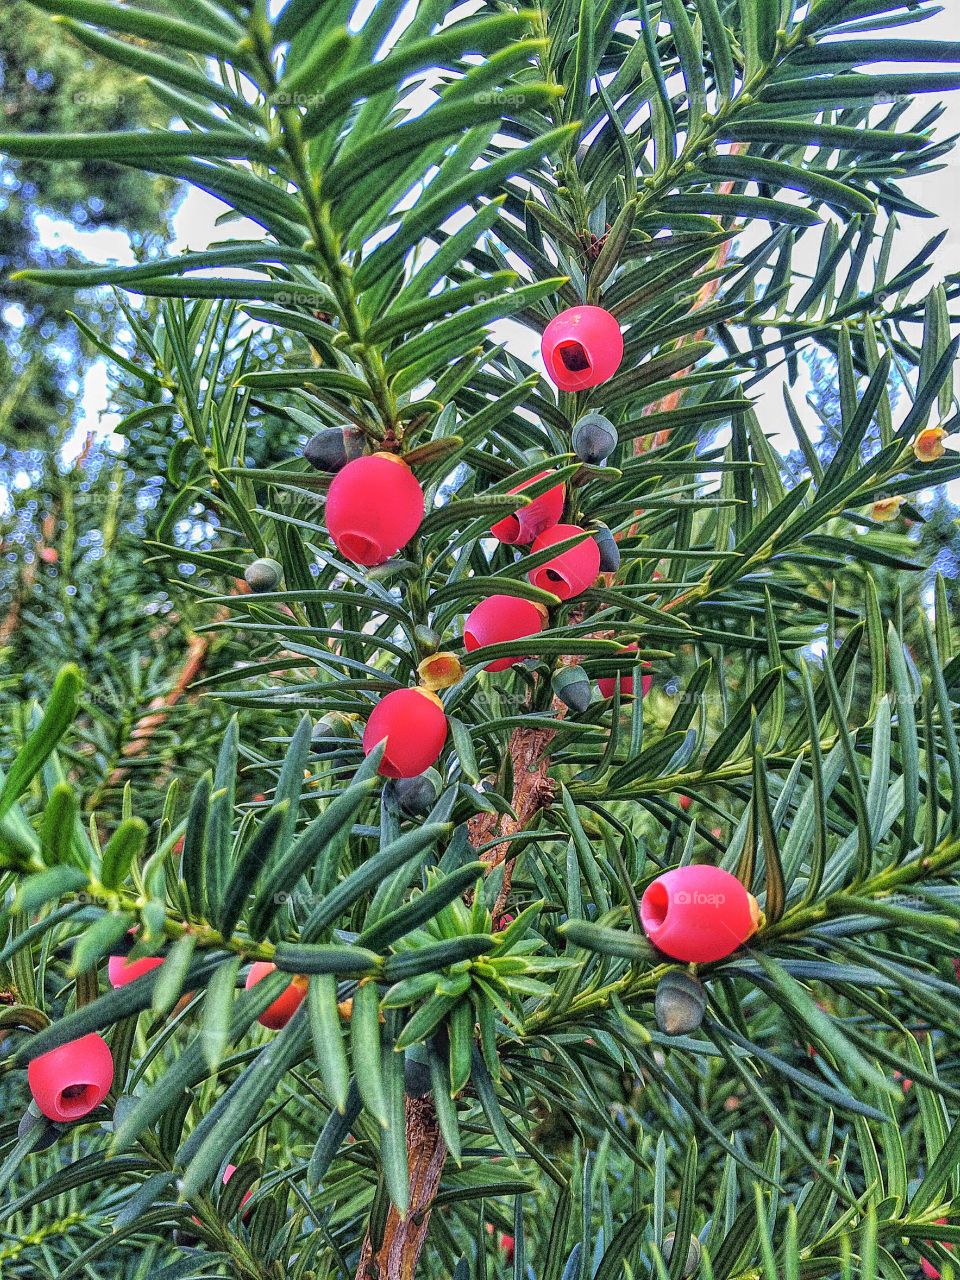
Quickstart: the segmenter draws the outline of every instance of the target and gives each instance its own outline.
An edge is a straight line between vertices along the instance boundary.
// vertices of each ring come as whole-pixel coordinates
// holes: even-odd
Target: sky
[[[906,262],[936,232],[946,228],[947,235],[934,260],[934,266],[924,282],[925,288],[958,269],[960,256],[960,163],[955,161],[940,172],[913,179],[904,188],[913,199],[935,212],[935,219],[904,219],[898,245],[899,261]],[[217,200],[195,189],[188,190],[173,218],[173,238],[168,251],[202,250],[215,240],[255,237],[262,233],[254,224],[236,221],[219,228],[214,224],[225,207]],[[105,229],[87,233],[41,214],[37,219],[39,234],[48,245],[70,244],[94,261],[125,263],[133,261],[130,246],[122,232]],[[109,372],[104,364],[98,361],[88,372],[82,394],[82,419],[67,453],[78,452],[87,433],[110,434],[118,419],[110,410]],[[757,410],[775,448],[785,452],[796,446],[787,422],[781,396],[786,372],[769,375],[756,390]],[[525,358],[537,360],[535,338],[516,324],[509,321],[493,329],[496,337],[514,346]],[[947,9],[919,26],[913,34],[928,39],[953,39],[955,23]],[[960,133],[960,94],[946,95],[948,109],[939,125],[940,137]],[[804,370],[792,394],[799,407],[811,384]],[[904,71],[904,63],[888,69]],[[921,109],[927,109],[927,99],[922,99]]]

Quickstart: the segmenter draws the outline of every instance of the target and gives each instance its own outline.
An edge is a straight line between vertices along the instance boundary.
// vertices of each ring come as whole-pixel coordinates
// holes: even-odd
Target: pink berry
[[[931,1280],[940,1280],[941,1274],[928,1260],[921,1258],[921,1268],[924,1276]],[[936,1220],[938,1225],[947,1223],[947,1218],[940,1218]],[[952,1245],[945,1246],[952,1251]]]
[[[464,643],[467,651],[472,652],[481,647],[519,639],[537,634],[542,630],[544,618],[541,609],[531,601],[506,595],[494,595],[478,604],[466,618],[464,630]],[[502,671],[522,661],[520,656],[501,658],[487,664],[484,669],[491,672]]]
[[[565,391],[577,391],[596,386],[610,379],[622,363],[624,348],[623,336],[617,321],[611,313],[597,306],[584,305],[565,310],[551,320],[542,337],[541,350],[548,374],[557,387]]]
[[[580,594],[593,584],[598,575],[600,567],[600,550],[593,537],[588,537],[578,545],[562,553],[529,573],[528,578],[533,585],[551,592],[564,601]],[[537,536],[531,548],[531,553],[536,554],[554,545],[585,532],[579,526],[559,524]]]
[[[260,1014],[258,1021],[264,1026],[273,1030],[280,1030],[288,1023],[301,1004],[307,992],[307,979],[296,976],[282,994]],[[262,961],[253,964],[246,978],[245,987],[249,990],[268,975],[276,970],[276,965],[270,962]]]
[[[229,1182],[236,1170],[236,1166],[232,1164],[227,1164],[222,1178],[222,1182],[224,1186]],[[253,1194],[253,1190],[249,1189],[242,1197],[240,1206],[241,1210]]]
[[[603,698],[612,698],[617,682],[616,676],[598,678],[597,685]],[[634,679],[632,674],[624,674],[619,677],[619,687],[621,696],[632,696],[634,692]],[[652,675],[641,675],[641,696],[645,697],[651,688],[653,679]],[[639,646],[635,643],[621,650],[620,653],[635,652]],[[649,668],[650,663],[643,663],[644,669]]]
[[[386,747],[379,769],[381,775],[392,778],[410,778],[422,773],[436,762],[443,748],[447,733],[447,718],[441,700],[434,694],[422,688],[405,688],[392,691],[379,701],[368,719],[363,736],[363,749],[366,755],[379,743],[386,739]]]
[[[61,1123],[79,1119],[93,1111],[105,1098],[113,1083],[114,1067],[111,1051],[105,1040],[96,1033],[91,1033],[34,1058],[28,1065],[28,1084],[37,1107],[47,1118]]]
[[[137,979],[163,964],[163,957],[147,957],[137,960],[130,960],[127,956],[117,955],[111,955],[108,960],[108,979],[112,987],[117,988],[125,985]]]
[[[491,527],[491,534],[502,542],[511,545],[530,543],[541,533],[557,524],[562,517],[565,497],[564,485],[560,484],[546,491],[516,512],[501,519]],[[546,470],[508,491],[512,494],[519,492],[552,473]]]
[[[677,867],[661,875],[648,886],[641,901],[641,921],[648,938],[657,948],[675,959],[690,963],[706,963],[722,959],[737,950],[758,929],[759,909],[755,899],[735,876],[720,868],[706,865]]]
[[[225,1168],[222,1180],[224,1186],[229,1182],[236,1170],[236,1166],[228,1163]],[[244,1194],[241,1200],[241,1210],[253,1194],[252,1188]],[[191,1220],[199,1226],[202,1225],[199,1218],[193,1215]],[[243,1213],[243,1219],[246,1220],[249,1215]]]
[[[329,488],[326,506],[327,527],[339,551],[349,560],[364,567],[382,564],[408,543],[417,531],[424,517],[424,498],[422,488],[410,468],[400,459],[391,454],[379,453],[354,459],[336,474]]]

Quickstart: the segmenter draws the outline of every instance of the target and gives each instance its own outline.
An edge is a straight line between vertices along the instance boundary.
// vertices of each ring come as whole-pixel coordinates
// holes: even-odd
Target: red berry
[[[236,1170],[236,1166],[232,1164],[227,1164],[222,1178],[222,1182],[224,1186],[229,1182]],[[253,1190],[249,1189],[242,1197],[240,1206],[241,1210],[253,1194]]]
[[[258,1021],[264,1026],[273,1030],[280,1030],[287,1024],[302,1002],[307,992],[307,979],[296,976],[283,993],[260,1014]],[[245,986],[247,991],[276,969],[276,965],[270,962],[261,961],[253,964],[246,978]]]
[[[400,459],[390,454],[379,453],[354,459],[336,474],[329,488],[326,506],[327,527],[338,549],[346,558],[359,565],[372,566],[383,563],[409,542],[421,524],[424,514],[424,496],[420,485],[410,468]]]
[[[163,957],[147,957],[136,960],[130,960],[127,956],[119,955],[111,955],[108,960],[108,979],[112,987],[117,988],[125,985],[137,979],[163,964]]]
[[[647,887],[641,902],[641,920],[647,936],[657,948],[673,958],[686,962],[705,963],[722,959],[736,950],[756,931],[759,921],[759,909],[755,899],[735,876],[720,868],[707,865],[678,867],[660,876]]]
[[[602,698],[612,698],[618,677],[608,677],[598,678],[597,682]],[[632,696],[634,692],[634,679],[632,673],[619,676],[619,685],[621,696]],[[653,679],[652,675],[642,675],[641,680],[641,696],[645,697],[651,688]],[[634,643],[621,650],[620,653],[636,652],[638,645]],[[650,663],[643,663],[644,670],[650,667]]]
[[[582,593],[597,579],[600,566],[600,552],[596,542],[592,537],[587,537],[580,544],[562,553],[533,570],[528,576],[533,585],[551,592],[564,601]],[[531,546],[531,553],[536,554],[558,543],[585,532],[579,526],[559,524],[539,535]]]
[[[679,797],[679,804],[682,810],[687,811],[691,808],[692,800],[689,795],[681,793]]]
[[[584,305],[565,310],[551,320],[542,336],[541,349],[548,375],[561,390],[576,391],[596,386],[613,377],[622,362],[624,349],[623,336],[618,323],[611,313],[597,306]]]
[[[941,1274],[930,1262],[921,1257],[921,1268],[924,1276],[931,1280],[940,1280]],[[947,1223],[947,1218],[941,1218],[936,1220],[938,1225]],[[952,1245],[945,1246],[952,1251]]]
[[[96,1033],[91,1033],[34,1058],[28,1065],[28,1083],[36,1105],[47,1118],[61,1123],[80,1119],[95,1109],[107,1095],[113,1082],[114,1066],[111,1051],[105,1040]]]
[[[229,1182],[236,1170],[236,1166],[232,1164],[227,1164],[222,1179],[222,1183],[224,1186]],[[253,1193],[252,1189],[246,1192],[242,1198],[240,1208],[242,1208],[251,1197]],[[192,1216],[192,1221],[198,1225],[202,1225],[199,1218]],[[248,1217],[248,1213],[243,1215],[244,1221]]]
[[[500,1237],[499,1246],[502,1253],[504,1254],[505,1262],[509,1264],[513,1262],[515,1250],[515,1241],[513,1236],[503,1233]]]
[[[466,651],[471,652],[485,646],[519,639],[539,633],[544,625],[542,611],[531,601],[506,595],[494,595],[478,604],[466,618],[464,630],[464,640]],[[502,671],[522,661],[521,657],[504,657],[489,663],[483,669],[492,672]]]
[[[562,517],[565,497],[564,485],[560,484],[546,491],[513,514],[506,516],[491,527],[491,534],[502,542],[511,545],[530,543],[541,533],[557,524]],[[518,493],[552,473],[545,470],[510,490],[510,494]]]
[[[386,738],[386,747],[379,769],[381,775],[392,778],[407,778],[416,776],[434,764],[441,752],[447,735],[447,722],[442,702],[437,696],[424,689],[405,688],[389,692],[374,708],[367,722],[363,737],[363,750],[366,755],[379,743]]]

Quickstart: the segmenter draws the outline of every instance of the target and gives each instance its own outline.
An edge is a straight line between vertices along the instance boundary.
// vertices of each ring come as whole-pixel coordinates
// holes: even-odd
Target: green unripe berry
[[[614,573],[620,568],[621,558],[619,547],[610,530],[605,526],[600,526],[594,535],[600,552],[600,571]]]
[[[253,593],[268,592],[276,590],[280,584],[282,576],[282,565],[276,560],[269,558],[261,558],[252,562],[244,572],[244,578]]]
[[[602,464],[618,444],[618,434],[613,424],[604,416],[598,413],[589,413],[578,420],[573,430],[572,437],[573,450],[581,461],[587,464],[594,465]]]
[[[660,1031],[671,1036],[690,1034],[700,1028],[706,1005],[706,993],[702,983],[690,973],[674,971],[665,975],[658,985],[655,995],[655,1017]]]
[[[418,624],[415,628],[415,639],[419,652],[427,656],[436,652],[439,648],[443,637],[435,630],[425,624]]]
[[[592,686],[589,678],[580,666],[563,666],[556,671],[552,679],[552,688],[555,695],[568,709],[576,713],[581,713],[586,710],[592,698]]]
[[[348,427],[329,427],[315,434],[306,444],[303,451],[304,458],[317,470],[332,473],[340,470],[350,461],[361,455],[363,451],[363,433],[356,428]]]
[[[323,757],[335,757],[342,754],[357,742],[351,721],[345,716],[337,712],[330,712],[323,716],[314,726],[311,737],[311,750],[315,755]]]
[[[40,1135],[35,1137],[31,1149],[35,1153],[45,1150],[55,1143],[64,1130],[64,1126],[50,1120],[39,1112],[35,1102],[31,1101],[27,1109],[24,1113],[18,1125],[17,1134],[18,1139],[22,1140],[26,1138],[28,1134],[33,1134],[36,1129]]]
[[[414,777],[397,779],[393,784],[394,795],[401,810],[407,817],[419,817],[427,814],[436,802],[439,789],[439,774],[432,769]]]
[[[693,1275],[699,1266],[701,1254],[701,1247],[699,1239],[691,1234],[688,1246],[687,1253],[680,1275],[686,1280]],[[672,1256],[675,1238],[675,1233],[671,1232],[665,1237],[661,1251],[665,1262],[669,1265]]]
[[[430,1093],[432,1086],[431,1074],[424,1046],[418,1045],[406,1051],[404,1055],[404,1084],[406,1095],[415,1098],[421,1098]]]

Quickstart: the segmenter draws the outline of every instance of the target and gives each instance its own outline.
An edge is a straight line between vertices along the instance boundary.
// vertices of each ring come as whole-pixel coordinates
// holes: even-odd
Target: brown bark
[[[432,1203],[438,1191],[447,1153],[431,1098],[406,1100],[406,1140],[410,1178],[410,1207],[402,1218],[391,1205],[380,1248],[374,1249],[368,1232],[363,1245],[355,1280],[412,1280],[427,1234]],[[492,869],[506,862],[503,884],[494,915],[501,914],[508,895],[514,859],[510,857],[509,837],[529,824],[538,810],[552,800],[552,785],[548,776],[548,747],[555,733],[549,730],[527,730],[519,728],[512,733],[509,746],[514,774],[513,805],[517,818],[478,814],[468,825],[470,844],[478,848],[497,835],[505,836],[505,842],[486,850],[481,859]]]
[[[554,730],[526,729],[519,727],[513,731],[509,744],[513,773],[513,788],[512,807],[517,817],[488,814],[477,814],[468,824],[469,841],[475,848],[479,848],[497,836],[504,836],[504,843],[486,849],[481,856],[489,871],[505,863],[503,883],[494,911],[495,920],[503,912],[510,890],[514,860],[510,852],[510,838],[518,832],[527,829],[537,812],[552,803],[553,785],[549,775],[549,747],[555,735]],[[565,708],[554,699],[554,709],[560,719]]]
[[[364,1242],[356,1275],[357,1280],[413,1280],[418,1260],[428,1231],[430,1208],[437,1193],[446,1159],[447,1151],[440,1131],[432,1101],[428,1098],[408,1098],[406,1102],[406,1134],[410,1181],[410,1205],[407,1214],[401,1217],[392,1205],[389,1210],[382,1241],[378,1249],[374,1249],[368,1232]]]
[[[185,659],[175,682],[167,694],[159,696],[152,700],[145,715],[137,722],[122,753],[123,759],[108,779],[107,786],[116,786],[121,782],[128,771],[125,761],[133,759],[146,752],[154,735],[164,722],[170,712],[187,692],[190,686],[200,675],[205,665],[212,643],[210,635],[193,635],[188,643]],[[243,579],[238,579],[231,594],[247,594],[249,589]],[[219,610],[216,620],[223,621],[230,615],[226,608]]]

